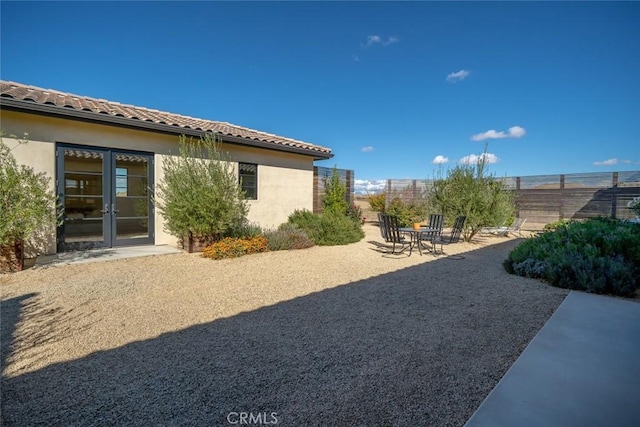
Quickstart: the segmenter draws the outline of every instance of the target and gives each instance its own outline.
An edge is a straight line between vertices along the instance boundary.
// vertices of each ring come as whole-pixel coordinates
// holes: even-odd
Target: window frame
[[[258,164],[245,162],[238,162],[238,172],[239,184],[245,195],[245,200],[258,200]],[[254,178],[255,184],[248,188],[243,182],[243,176],[249,176]],[[252,174],[243,173],[242,166],[244,165],[249,166],[255,168],[255,172]],[[252,190],[252,195],[246,190]]]

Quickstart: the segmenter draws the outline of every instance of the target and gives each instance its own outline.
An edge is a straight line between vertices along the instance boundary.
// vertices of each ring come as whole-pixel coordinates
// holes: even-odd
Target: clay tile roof
[[[259,142],[276,149],[294,148],[303,152],[308,150],[310,155],[317,155],[323,158],[328,158],[332,156],[330,148],[309,143],[227,123],[195,118],[111,101],[87,97],[6,81],[0,80],[0,102],[5,99],[10,99],[71,110],[86,113],[92,113],[96,115],[96,120],[101,120],[100,115],[108,115],[128,119],[130,125],[134,126],[138,123],[153,123],[178,128],[176,133],[180,133],[180,129],[199,131],[210,131],[224,136],[235,137]]]

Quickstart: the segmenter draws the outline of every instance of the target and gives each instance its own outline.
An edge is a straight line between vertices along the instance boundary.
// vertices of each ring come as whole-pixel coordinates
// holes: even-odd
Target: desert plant
[[[381,193],[379,194],[373,194],[368,196],[368,201],[372,210],[376,212],[384,213],[386,209],[386,193]]]
[[[505,269],[511,273],[543,280],[558,287],[625,296],[631,296],[640,284],[640,227],[635,224],[609,218],[595,218],[582,221],[571,221],[531,239],[526,240],[513,249],[504,263]]]
[[[466,216],[465,228],[463,234],[465,240],[469,241],[480,231],[482,227],[499,226],[509,222],[513,218],[515,210],[514,196],[512,191],[507,188],[505,183],[486,173],[487,148],[480,157],[476,165],[462,164],[448,170],[446,178],[434,179],[428,198],[431,211],[443,213],[448,222],[461,215]]]
[[[415,222],[422,222],[427,216],[427,206],[425,202],[420,200],[414,200],[408,203],[403,202],[402,199],[396,197],[391,200],[386,210],[387,214],[395,216],[398,218],[398,222],[401,227],[409,227]]]
[[[324,212],[336,212],[342,214],[346,214],[349,205],[346,199],[347,191],[346,185],[341,180],[337,169],[334,165],[331,175],[325,179],[325,191],[323,199]]]
[[[342,245],[356,242],[360,240],[365,236],[360,222],[355,221],[344,214],[333,211],[329,211],[322,214],[315,214],[306,210],[297,210],[288,217],[288,222],[305,231],[308,237],[317,245]]]
[[[249,239],[263,234],[262,227],[258,224],[247,221],[245,221],[230,229],[225,233],[225,237],[231,237]]]
[[[248,239],[244,239],[227,237],[216,242],[203,249],[202,257],[214,259],[233,258],[239,257],[245,255],[266,251],[268,247],[267,239],[262,236],[258,236]]]
[[[293,224],[289,223],[284,223],[274,230],[269,230],[264,233],[264,237],[267,239],[268,245],[268,249],[272,251],[302,249],[314,246],[313,242],[304,231]]]
[[[13,247],[16,257],[16,265],[9,265],[9,270],[22,270],[24,266],[22,251],[23,242],[29,239],[41,228],[56,223],[56,195],[49,187],[50,179],[43,173],[37,173],[31,168],[24,165],[19,165],[12,153],[13,148],[6,145],[3,139],[4,134],[0,131],[0,246]],[[27,135],[22,139],[18,140],[18,144],[28,144]],[[16,138],[12,134],[11,138]],[[3,252],[7,252],[6,248]]]
[[[349,205],[346,211],[346,215],[356,222],[364,223],[364,219],[362,209],[357,205]]]
[[[554,231],[559,228],[567,225],[571,222],[570,221],[565,219],[561,219],[559,220],[545,224],[543,228],[543,231],[547,232],[548,231]]]
[[[175,156],[165,156],[163,163],[164,178],[156,185],[157,194],[154,203],[165,220],[165,229],[181,242],[185,239],[189,239],[190,247],[194,237],[215,240],[224,236],[232,230],[241,228],[245,222],[248,208],[237,178],[234,165],[229,160],[228,153],[222,151],[217,135],[207,133],[203,138],[195,139],[181,136],[179,140],[179,154]]]

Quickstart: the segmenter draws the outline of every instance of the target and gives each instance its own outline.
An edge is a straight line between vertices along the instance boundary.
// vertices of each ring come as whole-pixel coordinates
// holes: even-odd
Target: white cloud
[[[369,35],[371,36],[367,36],[367,41],[365,45],[364,46],[366,47],[370,47],[376,44],[379,44],[383,46],[387,46],[391,44],[396,43],[400,40],[397,36],[391,36],[386,39],[386,40],[383,38],[377,35]]]
[[[432,161],[432,164],[442,164],[450,162],[448,161],[450,160],[446,157],[441,155],[437,155]]]
[[[484,153],[480,155],[472,154],[468,155],[460,159],[460,163],[464,164],[475,165],[484,157],[485,163],[489,164],[496,163],[500,160],[495,154],[489,153]]]
[[[380,36],[376,35],[372,35],[367,37],[367,41],[366,46],[370,46],[374,44],[382,42]]]
[[[375,150],[373,146],[364,146],[366,147],[362,147],[361,151],[364,152],[371,152]]]
[[[509,128],[507,134],[503,131],[497,131],[492,129],[487,131],[483,133],[475,134],[470,138],[474,141],[481,141],[487,139],[517,138],[523,137],[526,133],[526,130],[519,126],[514,126]]]
[[[387,40],[387,41],[382,44],[385,45],[389,45],[395,43],[399,41],[399,38],[395,36],[390,36]]]
[[[602,161],[597,161],[593,162],[593,165],[596,166],[606,166],[615,165],[618,163],[618,159],[616,158],[613,158]]]
[[[463,80],[471,73],[468,70],[464,70],[464,69],[457,72],[453,72],[447,75],[446,80],[450,82],[455,82]]]
[[[386,180],[370,180],[354,179],[354,193],[359,194],[375,193],[379,193],[384,191],[386,186]]]
[[[519,138],[525,135],[526,133],[525,129],[519,126],[514,126],[509,128],[509,135],[510,137]]]

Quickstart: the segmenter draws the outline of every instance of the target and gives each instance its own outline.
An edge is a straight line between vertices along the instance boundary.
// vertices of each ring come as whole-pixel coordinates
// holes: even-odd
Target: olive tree
[[[248,206],[239,182],[234,163],[230,162],[229,154],[221,149],[221,142],[217,135],[208,133],[203,137],[197,139],[181,136],[179,140],[179,155],[165,156],[163,163],[164,178],[155,186],[157,196],[153,201],[164,219],[166,231],[183,242],[188,239],[190,252],[195,239],[214,242],[243,225],[246,221]]]
[[[15,262],[8,262],[10,270],[22,270],[24,266],[23,253],[23,244],[41,229],[49,227],[56,221],[56,196],[49,186],[50,178],[43,173],[37,173],[30,167],[18,164],[12,152],[17,145],[28,144],[27,136],[17,140],[16,146],[10,148],[4,141],[4,133],[0,130],[0,247],[5,258],[11,256],[15,257]],[[12,134],[11,138],[16,139]]]
[[[447,176],[435,179],[429,193],[429,203],[432,210],[444,214],[448,221],[453,221],[457,216],[466,215],[465,227],[463,234],[465,240],[469,241],[479,232],[482,227],[501,225],[512,219],[515,211],[514,195],[512,191],[508,189],[505,183],[486,172],[486,147],[484,154],[480,156],[477,164],[461,164],[447,171]]]

